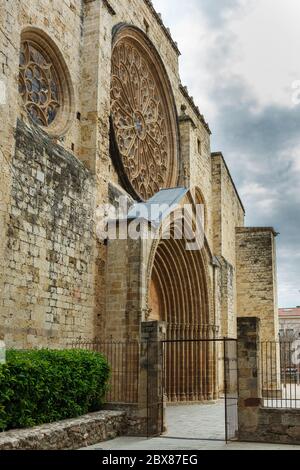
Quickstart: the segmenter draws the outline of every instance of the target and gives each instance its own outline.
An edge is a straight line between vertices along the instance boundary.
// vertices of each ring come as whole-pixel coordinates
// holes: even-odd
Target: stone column
[[[105,337],[124,341],[128,339],[135,340],[140,340],[140,323],[142,319],[142,298],[144,294],[142,290],[143,256],[141,239],[134,240],[126,236],[129,221],[123,220],[117,222],[116,235],[108,240],[107,253],[106,286],[106,307],[105,330]]]
[[[166,331],[166,326],[164,322],[153,321],[151,322],[143,322],[141,325],[141,341],[139,399],[140,417],[144,417],[145,425],[145,435],[151,436],[160,435],[165,429],[165,401],[163,383],[164,385],[163,346],[162,340],[165,339]]]
[[[238,318],[238,342],[237,346],[238,368],[238,389],[239,393],[238,408],[239,434],[240,439],[248,440],[252,434],[252,439],[258,426],[259,411],[261,404],[260,364],[260,319],[253,317],[246,317],[244,318]]]

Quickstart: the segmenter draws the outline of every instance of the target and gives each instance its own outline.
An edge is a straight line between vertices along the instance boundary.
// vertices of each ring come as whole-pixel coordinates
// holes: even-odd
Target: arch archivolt
[[[165,391],[168,401],[176,402],[185,401],[203,401],[210,400],[217,396],[217,382],[216,375],[217,353],[214,342],[202,341],[215,337],[214,312],[214,296],[212,258],[205,236],[201,245],[196,250],[188,250],[187,246],[189,231],[195,230],[196,222],[195,218],[196,204],[204,204],[201,194],[197,189],[186,193],[172,217],[165,219],[159,228],[157,239],[153,241],[148,253],[146,289],[146,302],[148,314],[148,320],[164,321],[167,326],[167,340],[164,351],[165,385]],[[188,225],[189,230],[180,239],[176,239],[176,221],[183,221]],[[186,204],[190,204],[192,210],[186,213],[181,210]],[[171,235],[165,240],[164,234]],[[178,340],[195,340],[193,341],[176,341]]]
[[[196,224],[194,214],[197,203],[205,203],[200,198],[200,190],[196,188],[186,194],[178,208],[167,221],[163,221],[159,229],[159,236],[153,242],[149,251],[146,278],[146,309],[148,313],[148,319],[165,321],[168,326],[168,335],[176,331],[176,335],[182,337],[207,336],[211,334],[213,323],[213,293],[211,276],[209,270],[209,265],[211,261],[211,256],[204,236],[203,244],[199,249],[188,251],[186,234],[180,239],[176,239],[175,232],[176,222],[184,217],[182,209],[186,204],[190,204],[192,208],[191,215],[185,222],[191,230],[195,230]],[[167,240],[163,237],[166,233],[170,235]]]

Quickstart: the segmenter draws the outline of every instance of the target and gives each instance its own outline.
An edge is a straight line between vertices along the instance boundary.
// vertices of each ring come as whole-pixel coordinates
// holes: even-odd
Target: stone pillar
[[[142,319],[142,299],[143,295],[142,288],[143,256],[142,249],[142,240],[139,239],[135,240],[125,236],[120,237],[120,231],[126,231],[128,226],[128,220],[118,222],[117,226],[115,239],[109,239],[108,243],[107,252],[106,287],[106,307],[105,330],[105,337],[123,341],[127,339],[136,340],[140,340],[140,323]]]
[[[243,228],[236,228],[237,271],[237,309],[239,317],[258,317],[261,321],[261,341],[267,342],[272,341],[278,341],[279,327],[278,315],[277,292],[276,253],[276,233],[273,228],[264,227],[260,228]]]
[[[143,322],[141,325],[141,344],[140,367],[140,378],[139,397],[140,417],[144,417],[145,425],[145,435],[151,436],[160,435],[165,429],[165,401],[163,385],[164,381],[163,346],[162,340],[166,337],[166,326],[164,322],[153,321],[151,322]]]
[[[260,345],[259,341],[260,335],[260,319],[253,317],[247,317],[243,318],[238,318],[238,341],[237,345],[238,369],[238,389],[239,393],[238,408],[239,434],[240,439],[249,440],[249,436],[254,435],[258,425],[259,411],[261,404],[260,364]]]

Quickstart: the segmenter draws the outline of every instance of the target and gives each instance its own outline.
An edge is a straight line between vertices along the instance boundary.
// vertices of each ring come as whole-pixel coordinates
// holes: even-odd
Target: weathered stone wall
[[[227,262],[223,257],[219,257],[220,267],[220,278],[219,287],[221,295],[220,296],[221,309],[220,322],[221,329],[220,334],[223,338],[224,337],[236,338],[236,319],[237,321],[236,313],[236,305],[235,301],[236,289],[236,282],[235,271],[232,265]]]
[[[107,288],[106,293],[106,308],[107,314],[104,323],[104,336],[107,338],[113,338],[119,340],[125,340],[129,338],[138,340],[140,335],[140,323],[143,319],[143,315],[141,302],[143,295],[142,284],[142,240],[108,240],[108,259],[106,275]],[[125,221],[126,226],[127,228],[127,221]]]
[[[0,218],[0,290],[1,294],[0,305],[1,328],[7,330],[7,343],[22,346],[36,344],[36,338],[44,336],[44,341],[40,344],[47,344],[49,335],[58,336],[57,323],[65,321],[68,334],[61,334],[63,342],[64,335],[71,336],[70,331],[82,331],[80,316],[85,304],[91,305],[91,301],[81,299],[82,304],[76,312],[74,307],[70,313],[71,305],[79,302],[64,297],[64,293],[59,290],[50,293],[51,275],[46,273],[47,267],[40,267],[43,262],[53,264],[54,260],[46,260],[46,253],[49,249],[44,242],[47,226],[41,223],[39,229],[33,222],[34,217],[41,222],[46,214],[39,214],[38,190],[46,199],[49,188],[54,188],[57,180],[48,181],[45,188],[40,172],[46,167],[44,155],[33,149],[36,136],[31,135],[25,145],[32,150],[31,160],[26,167],[26,158],[21,162],[21,154],[25,149],[16,149],[16,142],[20,142],[20,126],[17,131],[17,118],[21,117],[28,123],[28,119],[18,92],[19,61],[21,36],[24,29],[30,27],[37,28],[47,34],[57,45],[68,68],[74,90],[73,119],[67,135],[61,137],[59,141],[60,146],[70,152],[78,152],[80,142],[79,121],[76,117],[76,111],[80,111],[78,98],[81,86],[80,73],[80,58],[82,19],[82,4],[80,0],[69,1],[53,0],[50,5],[48,0],[38,0],[30,2],[9,0],[0,4],[0,79],[4,80],[6,85],[6,104],[0,107],[0,158],[1,162],[0,185],[1,189]],[[54,157],[55,152],[61,153],[55,146],[57,140],[53,139],[53,158],[59,168],[60,160]],[[55,302],[60,302],[59,311],[69,312],[64,321],[55,307]],[[31,229],[41,230],[38,234],[30,231],[28,224],[31,216]],[[17,230],[13,225],[18,219],[23,227]],[[57,252],[62,254],[66,247],[62,245]],[[41,297],[49,296],[49,306]],[[60,239],[53,240],[53,244],[60,244]],[[88,322],[89,309],[84,317]],[[64,207],[63,211],[70,211],[69,207]],[[77,314],[77,326],[73,322]],[[35,145],[40,146],[39,137]],[[84,249],[89,250],[91,242]],[[69,277],[74,273],[70,269]],[[64,168],[60,169],[64,175]],[[48,332],[53,328],[53,333]]]
[[[212,204],[213,236],[213,240],[214,254],[217,255],[221,266],[221,282],[219,287],[222,294],[221,298],[222,322],[222,336],[236,337],[236,311],[237,297],[236,274],[236,250],[235,233],[236,227],[243,227],[245,214],[244,209],[228,169],[221,153],[214,153],[211,158],[212,168],[212,191],[213,195]]]
[[[261,390],[260,371],[260,319],[254,317],[237,318],[237,351],[238,387],[238,415],[239,437],[242,441],[248,434],[253,434],[257,428],[258,424],[258,417],[262,394]]]
[[[94,179],[89,172],[74,156],[55,144],[42,131],[32,130],[19,121],[16,131],[16,150],[11,164],[12,176],[11,209],[6,250],[7,268],[5,275],[4,291],[2,296],[1,325],[8,346],[26,347],[64,345],[67,341],[80,336],[94,337],[94,268],[95,244],[93,220],[94,198]]]
[[[124,296],[123,285],[116,279],[108,286],[106,276],[116,255],[108,263],[107,256],[108,250],[105,244],[86,241],[84,251],[80,255],[76,252],[85,267],[79,274],[75,268],[64,266],[66,276],[74,277],[73,281],[61,281],[67,288],[58,287],[47,300],[37,302],[29,285],[23,285],[22,270],[27,262],[31,265],[29,259],[16,271],[14,279],[10,276],[11,260],[6,251],[12,239],[10,215],[15,211],[15,179],[9,164],[21,151],[15,151],[15,136],[17,117],[28,123],[28,118],[17,91],[20,44],[22,32],[27,27],[37,28],[52,39],[60,52],[70,76],[70,87],[74,90],[70,112],[71,125],[64,135],[52,136],[51,145],[62,155],[62,149],[74,156],[72,165],[79,167],[81,161],[90,178],[94,174],[94,187],[85,202],[86,207],[93,198],[93,205],[85,210],[91,213],[100,203],[115,202],[115,195],[123,190],[110,156],[110,95],[113,28],[123,22],[134,25],[145,32],[161,56],[172,88],[180,126],[180,155],[178,185],[197,187],[196,202],[205,203],[207,251],[220,257],[223,270],[214,279],[214,267],[207,262],[208,283],[216,290],[210,289],[210,302],[216,322],[223,322],[223,330],[230,336],[235,336],[236,296],[235,267],[235,227],[244,225],[243,209],[222,155],[210,155],[210,129],[185,87],[180,82],[178,63],[179,52],[176,44],[149,0],[47,0],[17,1],[9,0],[0,4],[0,77],[7,83],[7,107],[0,106],[0,119],[4,124],[0,130],[0,158],[7,171],[0,173],[1,198],[0,203],[0,264],[1,314],[6,328],[11,328],[13,309],[18,309],[20,334],[17,342],[27,344],[24,338],[29,334],[29,344],[36,344],[35,337],[44,338],[41,344],[48,344],[48,337],[52,337],[51,344],[59,344],[58,337],[90,336],[105,335],[105,318],[111,319],[115,309],[125,309],[127,319],[132,313],[132,300],[118,304],[113,298],[115,290]],[[140,295],[139,304],[142,310],[134,313],[134,321],[145,314],[146,283],[142,282],[140,291],[131,295]],[[44,286],[38,288],[43,292],[52,284],[56,270],[46,273],[48,266],[43,268]],[[63,239],[56,240],[56,252],[66,257],[64,242],[73,243],[73,235],[68,235]],[[83,297],[70,299],[70,294],[81,280]],[[47,192],[57,177],[49,173],[49,179],[39,190]],[[18,166],[18,176],[26,188],[27,169]],[[49,247],[35,245],[35,241],[31,244],[36,250],[36,258],[44,259],[41,253]],[[22,301],[14,300],[16,284],[19,292],[22,285]],[[18,215],[19,219],[26,221],[27,211]],[[44,218],[37,205],[35,217]],[[77,195],[79,209],[83,202],[81,195]],[[68,213],[69,208],[63,199],[63,209]],[[46,263],[59,264],[46,258]],[[82,227],[78,234],[90,229]],[[106,292],[112,292],[109,300]],[[39,139],[34,132],[33,139]]]
[[[76,450],[118,437],[127,434],[128,430],[128,425],[126,413],[118,411],[101,411],[77,418],[39,426],[29,429],[14,430],[6,432],[0,434],[0,450]]]
[[[223,256],[231,265],[236,266],[236,250],[235,231],[236,227],[243,227],[245,214],[244,209],[231,176],[225,162],[223,155],[220,153],[212,153],[212,180],[213,202],[214,251],[216,255]]]
[[[148,0],[134,0],[122,2],[115,0],[110,0],[111,10],[99,0],[87,3],[86,10],[95,9],[97,3],[101,3],[100,34],[100,52],[99,66],[101,73],[98,77],[98,96],[97,129],[99,150],[99,157],[96,170],[101,187],[100,191],[102,198],[106,200],[108,182],[120,183],[109,156],[109,133],[111,60],[112,48],[112,32],[114,27],[120,23],[126,23],[135,25],[145,32],[153,43],[161,57],[167,72],[172,88],[178,115],[182,115],[181,106],[185,107],[185,115],[190,117],[193,122],[192,128],[184,128],[181,133],[181,138],[187,140],[187,144],[183,144],[181,150],[180,172],[178,181],[178,185],[191,186],[199,186],[203,194],[208,213],[207,235],[211,243],[212,237],[212,229],[210,213],[211,203],[211,175],[210,152],[210,131],[202,116],[185,89],[181,86],[178,67],[178,58],[179,52],[175,44],[170,38],[166,28],[162,26],[161,21]],[[198,152],[198,139],[201,144],[201,153]]]
[[[207,210],[207,236],[211,243],[212,237],[212,228],[210,212],[211,190],[211,179],[209,129],[186,89],[181,86],[178,68],[179,50],[149,0],[104,1],[100,0],[69,1],[53,0],[50,7],[48,0],[34,0],[29,3],[24,0],[17,2],[10,0],[1,5],[1,43],[1,64],[0,71],[7,85],[7,106],[0,108],[1,120],[4,124],[1,129],[1,149],[4,153],[5,161],[10,162],[15,154],[15,130],[18,116],[28,123],[28,119],[21,100],[17,92],[20,45],[22,31],[29,26],[41,30],[53,40],[59,50],[69,72],[74,94],[71,112],[72,124],[66,134],[53,139],[53,144],[57,143],[66,150],[74,154],[95,176],[95,206],[110,201],[110,188],[114,186],[118,189],[119,179],[110,158],[109,142],[110,90],[112,39],[113,28],[120,23],[134,24],[146,33],[157,49],[164,63],[173,91],[178,115],[184,105],[184,113],[190,116],[194,124],[189,132],[189,151],[183,149],[178,184],[184,184],[184,174],[188,175],[188,185],[196,185],[200,187]],[[90,335],[93,329],[95,336],[103,332],[103,320],[106,315],[106,281],[107,249],[103,244],[99,244],[93,258],[88,260],[94,273],[94,283],[97,294],[90,302],[85,318],[89,318],[91,307],[97,312],[89,330],[78,329],[78,334],[84,333]],[[9,242],[8,231],[9,217],[12,210],[10,206],[11,181],[12,174],[8,165],[8,171],[1,173],[1,238],[0,253],[1,259],[0,288],[3,294],[1,303],[11,301],[4,296],[4,284],[7,291],[10,280],[2,277],[5,273],[4,264],[8,259],[5,253],[6,247]],[[28,315],[24,320],[29,330],[33,325]],[[7,318],[7,311],[8,305],[3,306],[3,316]],[[43,309],[40,305],[40,315],[47,315]],[[30,296],[29,291],[26,306],[27,310]],[[76,315],[70,304],[71,315]],[[50,309],[47,314],[51,318]],[[36,309],[33,303],[32,310]]]
[[[239,440],[243,441],[294,444],[300,444],[300,409],[286,409],[266,408],[262,407],[261,366],[261,347],[260,343],[261,339],[261,331],[263,323],[259,318],[249,317],[238,318],[238,376],[239,398],[238,405],[239,427]]]
[[[278,339],[278,331],[277,285],[275,235],[273,228],[238,228],[236,232],[237,254],[237,306],[238,316],[243,317],[258,317],[261,321],[261,331],[262,341],[274,341]]]
[[[83,19],[82,12],[82,0],[69,1],[53,0],[50,7],[49,0],[34,0],[30,2],[23,0],[16,2],[12,0],[1,3],[0,30],[1,38],[0,47],[5,65],[2,70],[7,87],[7,106],[1,109],[4,127],[1,131],[6,138],[7,144],[6,149],[9,153],[13,140],[13,133],[16,123],[16,118],[21,113],[26,120],[26,113],[23,108],[22,101],[18,94],[18,78],[20,46],[22,32],[28,27],[37,28],[47,34],[57,45],[63,57],[71,76],[72,84],[74,88],[74,118],[70,130],[61,142],[62,146],[71,151],[73,143],[75,152],[79,149],[80,137],[80,123],[75,117],[75,110],[80,111],[78,98],[80,94],[81,84],[81,67],[80,56]]]
[[[262,442],[293,444],[300,444],[300,409],[266,409],[259,409],[258,426],[253,435],[247,439]]]

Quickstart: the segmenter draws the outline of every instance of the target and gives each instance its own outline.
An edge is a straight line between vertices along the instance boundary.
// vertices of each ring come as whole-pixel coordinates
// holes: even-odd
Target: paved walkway
[[[179,450],[300,450],[300,446],[288,446],[272,444],[256,444],[240,443],[236,442],[226,445],[224,441],[225,430],[224,415],[224,405],[222,401],[217,404],[204,405],[171,406],[167,408],[167,415],[168,431],[165,435],[158,438],[149,439],[132,437],[122,437],[87,448],[89,450]]]

